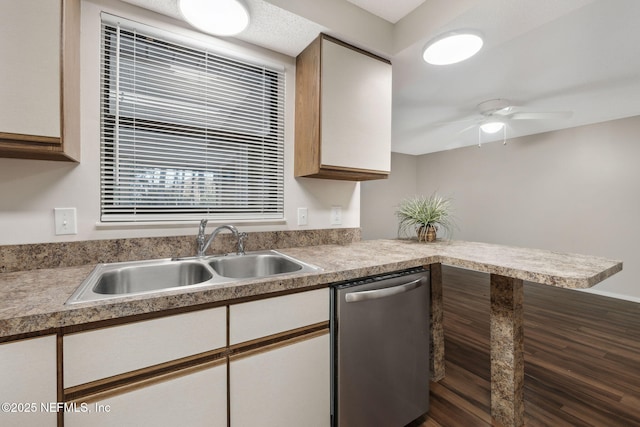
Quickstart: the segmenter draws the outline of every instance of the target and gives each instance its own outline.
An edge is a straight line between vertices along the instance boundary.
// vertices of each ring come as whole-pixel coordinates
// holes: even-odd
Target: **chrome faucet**
[[[244,245],[245,241],[248,237],[247,233],[239,232],[237,228],[232,225],[223,225],[216,228],[211,234],[208,239],[205,240],[205,231],[207,220],[202,219],[199,226],[199,231],[196,239],[198,247],[197,252],[197,256],[200,257],[204,256],[206,251],[209,247],[217,235],[224,229],[229,230],[237,240],[237,255],[243,255],[245,254]]]

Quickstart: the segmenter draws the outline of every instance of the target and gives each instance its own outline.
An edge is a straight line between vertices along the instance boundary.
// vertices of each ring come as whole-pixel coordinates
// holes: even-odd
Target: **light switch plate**
[[[332,206],[331,211],[331,219],[330,221],[331,225],[341,225],[342,223],[342,210],[341,206]]]
[[[54,208],[55,230],[55,235],[60,235],[77,234],[77,221],[76,208]]]
[[[303,207],[299,207],[297,211],[297,221],[298,225],[302,226],[304,225],[308,225],[308,209]]]

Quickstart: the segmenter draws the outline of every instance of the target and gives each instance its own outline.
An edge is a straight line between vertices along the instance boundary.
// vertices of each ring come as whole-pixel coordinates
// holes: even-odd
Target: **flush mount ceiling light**
[[[182,14],[187,22],[196,28],[207,33],[222,36],[229,36],[237,34],[243,31],[249,25],[249,14],[245,5],[239,0],[179,0],[179,7]]]
[[[423,59],[428,63],[434,65],[448,65],[463,61],[475,55],[483,46],[483,39],[477,31],[463,30],[445,33],[439,36],[429,42],[425,47],[423,53]]]
[[[486,133],[493,134],[498,132],[503,129],[505,125],[504,122],[499,121],[495,120],[491,120],[493,121],[488,121],[480,125],[480,129],[484,132]]]

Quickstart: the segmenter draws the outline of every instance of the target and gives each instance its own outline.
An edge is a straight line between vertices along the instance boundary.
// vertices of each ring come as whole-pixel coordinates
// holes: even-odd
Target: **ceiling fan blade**
[[[476,117],[468,117],[470,118],[448,121],[444,121],[434,122],[433,125],[438,126],[454,125],[472,122],[477,122],[479,119]]]
[[[462,129],[456,133],[456,135],[460,135],[472,129],[477,129],[479,124],[477,122],[473,124]]]
[[[562,112],[518,112],[511,115],[510,118],[512,120],[544,120],[567,119],[573,116],[573,112],[567,111]]]
[[[507,106],[505,107],[490,113],[488,116],[509,116],[513,115],[516,111],[516,107],[512,106]]]

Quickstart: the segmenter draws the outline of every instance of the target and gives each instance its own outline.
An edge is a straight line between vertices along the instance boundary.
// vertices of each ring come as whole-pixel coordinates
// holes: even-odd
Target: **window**
[[[217,53],[197,41],[186,42],[169,33],[104,14],[102,18],[101,121],[101,221],[165,221],[201,219],[242,220],[283,219],[284,71]]]

